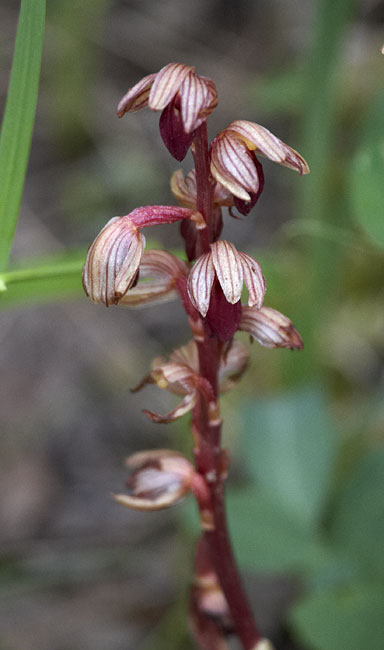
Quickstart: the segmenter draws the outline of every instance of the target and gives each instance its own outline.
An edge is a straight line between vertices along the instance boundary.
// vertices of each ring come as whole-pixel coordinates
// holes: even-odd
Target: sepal
[[[244,307],[241,320],[239,325],[239,329],[247,332],[264,347],[271,348],[278,348],[303,349],[303,342],[298,332],[288,318],[273,308],[263,306],[260,310],[253,307]]]

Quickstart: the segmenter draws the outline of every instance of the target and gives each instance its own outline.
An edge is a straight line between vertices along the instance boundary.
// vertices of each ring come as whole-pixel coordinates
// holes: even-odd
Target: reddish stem
[[[260,637],[249,605],[241,581],[231,547],[225,514],[224,489],[223,454],[221,448],[221,424],[211,424],[209,420],[208,403],[201,396],[193,412],[193,426],[196,438],[195,456],[197,471],[203,475],[210,488],[213,523],[213,529],[205,532],[211,555],[211,560],[226,598],[237,634],[245,650],[252,650]],[[208,142],[205,122],[196,131],[192,147],[195,164],[197,191],[197,208],[203,215],[209,227],[199,233],[208,233],[210,223],[213,218],[213,186],[210,180]],[[216,338],[210,338],[206,333],[203,341],[197,341],[200,375],[210,382],[216,397],[218,394],[218,373],[223,344]],[[209,240],[201,239],[201,244],[204,251],[209,251]]]

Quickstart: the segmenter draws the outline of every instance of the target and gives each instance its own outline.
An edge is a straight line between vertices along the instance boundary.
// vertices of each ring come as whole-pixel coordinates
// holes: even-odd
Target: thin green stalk
[[[7,267],[17,221],[24,183],[30,148],[37,101],[43,42],[46,4],[46,0],[22,0],[20,10],[14,55],[7,99],[0,137],[0,271],[5,271]]]

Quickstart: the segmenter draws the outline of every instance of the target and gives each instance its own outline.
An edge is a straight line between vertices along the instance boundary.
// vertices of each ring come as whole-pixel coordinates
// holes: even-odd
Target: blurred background
[[[87,247],[107,220],[144,204],[174,203],[169,188],[170,173],[178,167],[159,140],[158,115],[146,111],[116,119],[118,99],[139,79],[173,61],[195,65],[198,73],[213,78],[218,88],[220,104],[208,122],[211,138],[235,118],[260,122],[306,157],[312,174],[305,178],[265,161],[265,191],[251,215],[238,221],[225,214],[224,237],[260,260],[267,280],[266,303],[289,316],[305,340],[304,351],[268,350],[252,345],[250,371],[223,401],[225,442],[232,456],[229,486],[229,516],[236,552],[261,630],[281,650],[382,650],[384,635],[383,389],[384,347],[383,267],[384,257],[384,56],[379,52],[384,39],[384,2],[380,0],[288,0],[157,0],[49,0],[37,115],[22,206],[11,261],[16,268],[55,260],[74,261],[74,274],[16,285],[0,297],[0,433],[0,650],[187,650],[194,647],[184,621],[194,544],[199,532],[192,503],[169,511],[150,514],[130,512],[113,503],[110,493],[121,489],[125,477],[123,458],[139,449],[170,447],[191,453],[188,417],[171,425],[153,425],[140,411],[144,408],[164,412],[175,404],[172,397],[152,386],[133,396],[130,391],[148,371],[152,358],[187,342],[186,319],[177,303],[134,311],[93,304],[83,296],[78,272]],[[16,0],[1,0],[0,103],[4,108],[19,10]],[[182,244],[176,227],[161,227],[147,237],[177,249]],[[187,172],[193,165],[188,156],[182,166]]]

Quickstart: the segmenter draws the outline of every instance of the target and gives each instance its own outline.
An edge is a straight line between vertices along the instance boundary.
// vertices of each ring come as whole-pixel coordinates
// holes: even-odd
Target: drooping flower
[[[119,301],[119,305],[131,307],[140,307],[148,304],[152,305],[172,300],[177,298],[176,284],[179,278],[186,277],[188,270],[187,264],[174,255],[165,251],[152,249],[144,252],[141,261],[139,268],[139,280],[138,284],[129,290]]]
[[[278,348],[303,349],[303,342],[298,332],[288,318],[273,308],[264,306],[259,309],[252,307],[244,307],[238,329],[247,332],[264,347],[271,348]]]
[[[214,139],[211,149],[211,172],[213,177],[233,194],[236,207],[243,214],[247,214],[257,201],[263,188],[264,179],[261,165],[255,154],[263,155],[273,161],[295,170],[302,174],[309,174],[309,168],[306,162],[299,153],[284,143],[265,128],[255,123],[244,120],[239,120],[233,122]]]
[[[191,463],[179,453],[171,450],[160,449],[148,451],[139,452],[129,457],[125,462],[131,473],[127,483],[130,493],[114,494],[115,500],[122,505],[133,509],[153,511],[166,508],[177,503],[190,491],[195,472]]]
[[[143,411],[152,420],[160,423],[173,421],[191,411],[195,405],[199,395],[203,396],[208,403],[211,420],[211,424],[218,419],[217,401],[211,386],[208,381],[201,377],[199,373],[199,361],[196,343],[192,340],[186,345],[179,348],[171,353],[168,361],[160,356],[153,361],[151,374],[147,375],[135,390],[139,390],[146,384],[156,383],[160,388],[165,389],[172,393],[183,397],[182,401],[171,411],[163,415],[147,410]],[[249,354],[246,348],[240,341],[233,341],[226,355],[221,358],[218,375],[220,393],[227,392],[239,381],[247,366]]]
[[[230,340],[237,329],[241,318],[241,305],[240,300],[244,282],[249,292],[248,305],[260,308],[263,303],[266,288],[265,281],[261,268],[257,261],[245,253],[238,252],[232,243],[220,240],[211,244],[211,251],[203,255],[199,258],[188,276],[188,292],[192,303],[205,319],[211,334],[224,341]]]
[[[200,213],[185,208],[174,206],[146,206],[134,210],[126,216],[112,218],[101,231],[89,248],[83,271],[83,285],[86,293],[95,303],[102,301],[107,307],[111,304],[118,304],[135,282],[145,246],[145,237],[138,231],[142,228],[154,225],[176,222],[185,219],[189,219],[195,223],[197,227],[204,227],[205,223]]]
[[[193,133],[213,110],[218,102],[216,88],[212,80],[196,74],[193,67],[178,63],[169,63],[158,72],[145,77],[129,90],[119,103],[117,111],[118,116],[122,117],[125,113],[139,110],[147,106],[154,111],[163,111],[160,120],[160,132],[166,146],[172,155],[179,161],[183,160],[192,141]]]

